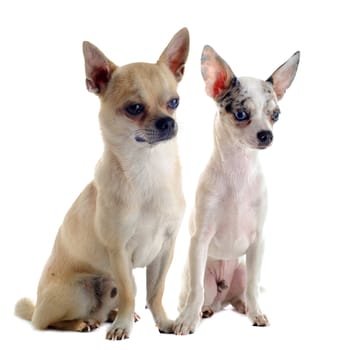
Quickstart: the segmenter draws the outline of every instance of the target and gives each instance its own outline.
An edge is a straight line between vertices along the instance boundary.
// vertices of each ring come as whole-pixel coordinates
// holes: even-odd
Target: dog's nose
[[[175,127],[175,122],[173,118],[169,117],[165,116],[167,117],[162,117],[157,120],[155,124],[155,127],[159,130],[164,131],[168,130],[169,131],[173,130]]]
[[[269,130],[262,130],[257,133],[257,137],[259,141],[259,145],[262,146],[266,146],[270,145],[273,139],[273,135],[271,131]]]

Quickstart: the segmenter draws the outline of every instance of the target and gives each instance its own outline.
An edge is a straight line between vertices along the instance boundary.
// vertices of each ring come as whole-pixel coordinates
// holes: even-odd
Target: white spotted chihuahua
[[[238,312],[248,314],[255,326],[267,326],[270,322],[260,309],[258,301],[260,273],[264,249],[263,226],[267,209],[267,199],[266,188],[258,157],[258,150],[267,148],[273,141],[272,127],[279,117],[280,111],[277,103],[291,84],[296,74],[300,53],[296,53],[273,73],[266,81],[247,77],[238,79],[224,60],[210,46],[205,46],[202,54],[201,67],[207,93],[217,103],[218,111],[214,126],[214,150],[209,162],[200,179],[196,196],[195,206],[191,221],[191,239],[188,260],[185,271],[185,279],[180,299],[180,314],[175,323],[174,333],[183,335],[194,332],[200,320],[200,316],[207,318],[230,303]]]

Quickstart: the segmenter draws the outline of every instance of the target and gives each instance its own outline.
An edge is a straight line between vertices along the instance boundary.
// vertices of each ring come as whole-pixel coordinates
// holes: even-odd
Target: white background
[[[2,1],[0,5],[0,148],[1,180],[0,203],[1,207],[0,246],[0,311],[1,343],[7,342],[6,348],[12,349],[21,347],[58,349],[67,348],[148,348],[213,347],[278,349],[313,348],[324,346],[335,349],[349,348],[349,247],[349,122],[349,12],[344,1],[204,1],[100,1]],[[205,94],[199,65],[202,46],[209,43],[227,62],[238,76],[249,75],[265,79],[297,50],[301,50],[301,61],[295,81],[280,103],[282,115],[274,130],[275,141],[273,147],[261,153],[269,190],[269,209],[266,227],[267,245],[263,271],[263,284],[266,290],[262,297],[263,308],[271,321],[270,328],[252,327],[247,319],[227,310],[202,323],[195,335],[183,337],[158,334],[148,311],[144,309],[144,270],[135,271],[138,288],[137,311],[143,319],[135,325],[130,340],[115,343],[104,340],[106,326],[90,334],[33,330],[30,324],[13,316],[13,307],[18,298],[25,296],[35,299],[37,283],[63,216],[83,187],[92,179],[95,164],[102,153],[102,145],[97,119],[99,100],[86,90],[81,42],[86,39],[95,44],[117,65],[138,61],[155,62],[174,34],[184,26],[188,27],[191,37],[191,48],[185,76],[179,88],[181,103],[177,113],[180,130],[178,137],[182,159],[184,188],[189,212],[197,179],[211,151],[214,104]],[[165,305],[171,316],[176,317],[177,296],[188,239],[187,214],[179,236],[175,258],[167,280]]]

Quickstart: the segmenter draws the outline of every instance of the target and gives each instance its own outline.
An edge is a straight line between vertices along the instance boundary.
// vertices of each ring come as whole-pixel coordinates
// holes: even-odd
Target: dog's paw
[[[267,316],[262,314],[260,315],[250,316],[253,322],[253,326],[263,327],[268,326],[270,325],[267,317],[265,317]]]
[[[157,326],[160,333],[165,334],[170,334],[174,332],[173,330],[174,328],[174,321],[170,320],[164,320],[166,321],[158,322],[156,323],[156,327]]]
[[[204,320],[204,318],[209,318],[213,316],[214,312],[210,306],[203,306],[201,316]]]
[[[119,340],[128,339],[131,331],[132,325],[133,322],[129,322],[117,319],[113,323],[106,335],[106,339],[111,340]]]
[[[239,313],[246,315],[248,313],[248,309],[246,304],[243,300],[239,299],[232,302],[232,306],[235,308],[233,309]]]
[[[129,337],[129,331],[123,328],[117,328],[115,329],[111,329],[107,332],[106,337],[107,340],[119,340],[128,339]]]
[[[173,330],[173,333],[177,335],[186,335],[194,333],[200,321],[200,314],[191,313],[193,314],[182,313],[175,322]]]
[[[90,332],[100,327],[101,323],[97,321],[91,320],[87,320],[89,321],[81,321],[77,328],[77,331],[84,332]]]

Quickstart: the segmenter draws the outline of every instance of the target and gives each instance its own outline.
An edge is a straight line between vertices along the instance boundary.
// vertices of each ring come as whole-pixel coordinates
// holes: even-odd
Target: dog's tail
[[[30,321],[32,320],[32,317],[34,312],[35,306],[33,302],[30,299],[26,298],[22,298],[16,303],[15,310],[15,315],[23,319]]]

